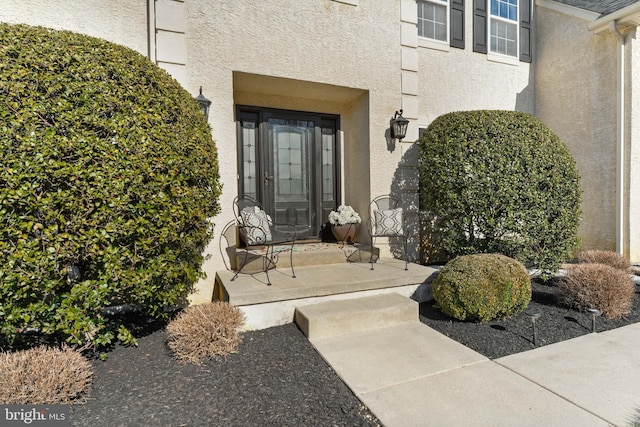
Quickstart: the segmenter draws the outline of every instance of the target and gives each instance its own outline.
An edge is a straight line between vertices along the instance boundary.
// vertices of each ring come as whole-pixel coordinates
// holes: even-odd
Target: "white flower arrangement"
[[[336,211],[331,211],[328,217],[330,223],[333,225],[358,224],[361,223],[361,218],[357,212],[350,206],[346,205],[340,205]]]

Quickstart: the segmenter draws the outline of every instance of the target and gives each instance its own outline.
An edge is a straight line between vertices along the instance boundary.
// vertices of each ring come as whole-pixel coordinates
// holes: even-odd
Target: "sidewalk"
[[[309,340],[352,390],[386,427],[435,426],[640,426],[640,323],[609,331],[585,336],[498,359],[492,361],[417,321],[336,336],[313,338]]]

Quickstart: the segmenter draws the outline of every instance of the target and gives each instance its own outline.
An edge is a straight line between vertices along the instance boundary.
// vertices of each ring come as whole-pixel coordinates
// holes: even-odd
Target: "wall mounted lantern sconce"
[[[199,95],[195,98],[196,100],[199,104],[202,112],[208,121],[209,109],[212,102],[208,99],[202,94],[202,86],[201,85],[199,91]]]
[[[406,132],[408,127],[409,121],[402,116],[403,111],[401,108],[400,112],[396,111],[394,117],[390,121],[391,137],[399,140],[400,142],[406,136]]]
[[[68,283],[76,283],[80,282],[81,278],[81,274],[79,268],[75,265],[69,265],[66,267],[66,271],[67,279]]]

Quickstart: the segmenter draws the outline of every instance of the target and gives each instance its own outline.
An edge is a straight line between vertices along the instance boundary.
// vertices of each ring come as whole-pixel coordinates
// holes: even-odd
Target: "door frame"
[[[237,141],[237,182],[239,195],[254,195],[263,205],[268,214],[274,215],[272,201],[268,200],[267,190],[263,179],[256,179],[255,193],[245,193],[242,125],[245,120],[255,120],[257,126],[255,153],[256,158],[255,173],[256,177],[264,177],[267,170],[269,144],[268,139],[268,118],[276,118],[298,120],[313,120],[315,124],[312,150],[310,150],[313,159],[310,170],[310,186],[314,187],[312,193],[313,200],[311,201],[313,234],[308,238],[318,238],[322,236],[324,226],[328,221],[328,213],[341,204],[342,173],[341,158],[340,119],[339,115],[331,114],[241,105],[236,105]],[[322,137],[324,129],[333,129],[333,200],[324,200],[323,190]]]

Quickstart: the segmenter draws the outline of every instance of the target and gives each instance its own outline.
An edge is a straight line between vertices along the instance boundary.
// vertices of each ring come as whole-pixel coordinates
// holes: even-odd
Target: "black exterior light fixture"
[[[208,99],[202,94],[202,86],[201,85],[199,91],[199,95],[195,98],[196,100],[199,104],[202,112],[208,121],[209,109],[212,102]]]
[[[592,333],[595,333],[596,331],[596,317],[600,316],[602,313],[602,311],[598,309],[594,308],[588,308],[587,310],[592,316]]]
[[[540,312],[525,312],[525,314],[529,316],[532,322],[533,330],[533,342],[534,346],[538,346],[538,336],[537,332],[536,321],[540,318],[542,313]]]
[[[394,117],[390,121],[391,137],[399,140],[400,141],[406,136],[406,132],[408,127],[409,121],[402,116],[403,111],[401,108],[400,112],[396,111]]]
[[[81,279],[81,274],[79,268],[75,265],[69,265],[66,268],[67,283],[78,283]]]

